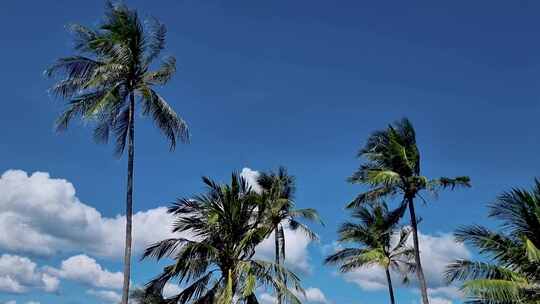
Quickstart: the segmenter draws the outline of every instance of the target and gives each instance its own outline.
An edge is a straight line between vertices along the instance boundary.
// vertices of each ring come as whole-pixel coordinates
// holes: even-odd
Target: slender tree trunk
[[[275,236],[275,262],[277,266],[280,266],[281,262],[279,246],[279,241],[278,237],[279,233],[279,225],[275,227],[275,232],[274,230]],[[278,290],[277,295],[277,300],[278,304],[281,304],[282,302],[282,296],[280,292]],[[279,279],[281,282],[281,274],[280,276],[278,272]]]
[[[128,304],[130,281],[131,260],[132,242],[132,226],[133,200],[132,202],[133,194],[133,179],[134,147],[134,123],[135,111],[134,94],[130,93],[130,100],[128,134],[128,167],[127,182],[126,205],[126,227],[125,244],[124,267],[124,277],[122,295],[122,304]]]
[[[385,267],[385,269],[387,280],[391,304],[395,304],[395,301],[393,289],[391,278],[391,275],[388,267]]]
[[[415,258],[416,270],[417,277],[420,285],[420,289],[422,297],[422,304],[429,304],[428,296],[427,291],[427,286],[422,267],[421,262],[419,247],[418,234],[417,221],[414,206],[413,197],[407,197],[408,205],[410,213],[413,236],[414,254]]]

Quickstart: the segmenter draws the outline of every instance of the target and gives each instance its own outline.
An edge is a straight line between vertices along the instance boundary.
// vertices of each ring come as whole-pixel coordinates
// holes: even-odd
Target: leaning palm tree
[[[494,203],[489,206],[489,216],[500,221],[503,231],[498,232],[482,226],[476,225],[459,228],[455,234],[457,240],[478,248],[480,254],[487,258],[482,261],[458,260],[449,265],[446,272],[447,282],[464,281],[462,288],[470,303],[501,304],[521,303],[526,304],[540,304],[540,180],[535,180],[534,188],[530,191],[516,188],[500,195]]]
[[[295,189],[295,177],[288,174],[286,168],[281,167],[275,172],[262,172],[256,181],[263,189],[262,193],[263,203],[261,210],[263,221],[274,234],[275,244],[275,262],[277,266],[282,265],[286,256],[284,225],[294,231],[298,230],[303,232],[310,240],[318,240],[318,236],[307,226],[298,219],[305,219],[323,224],[316,210],[311,208],[301,209],[295,209],[294,197]],[[277,295],[278,304],[282,303],[282,295]]]
[[[412,261],[415,251],[407,245],[410,229],[399,227],[399,221],[406,209],[406,204],[402,204],[397,210],[389,211],[386,203],[378,203],[367,207],[362,206],[355,209],[352,214],[353,218],[361,223],[348,222],[342,225],[338,231],[339,235],[339,242],[343,244],[360,244],[359,248],[348,247],[339,250],[325,259],[325,264],[337,264],[344,273],[356,270],[363,267],[378,266],[385,270],[391,304],[395,304],[394,294],[391,276],[391,270],[401,274],[404,282],[408,281],[407,274],[414,271],[415,265]]]
[[[348,181],[369,186],[369,190],[358,195],[347,207],[352,208],[384,198],[391,198],[396,195],[400,195],[401,202],[407,204],[409,209],[415,255],[416,271],[418,281],[419,281],[423,304],[428,304],[427,286],[421,263],[418,236],[417,218],[415,212],[414,200],[418,197],[422,198],[421,193],[424,189],[434,193],[441,188],[454,188],[460,186],[470,187],[470,179],[465,176],[453,178],[442,177],[437,179],[430,180],[426,177],[421,175],[420,168],[420,153],[416,143],[415,131],[411,123],[407,118],[393,124],[389,125],[387,129],[374,132],[369,138],[364,148],[359,151],[358,155],[366,160]]]
[[[171,303],[214,303],[219,304],[242,303],[258,303],[255,293],[257,288],[269,288],[284,296],[288,303],[300,303],[297,297],[280,278],[285,278],[297,292],[303,293],[298,277],[283,266],[254,258],[255,247],[268,237],[270,231],[266,226],[261,224],[259,211],[261,203],[259,195],[255,193],[243,178],[233,173],[230,184],[219,184],[207,178],[202,178],[209,191],[190,199],[179,199],[168,211],[176,218],[172,231],[185,235],[160,241],[146,249],[143,258],[153,257],[159,260],[167,257],[175,260],[172,264],[165,267],[162,273],[146,285],[148,289],[161,291],[167,282],[174,280],[187,286],[177,295],[167,300]]]
[[[156,70],[151,70],[152,64],[164,48],[166,29],[164,25],[155,20],[151,20],[143,25],[136,11],[129,9],[125,6],[108,3],[104,21],[95,29],[76,24],[69,27],[75,36],[75,49],[76,55],[59,59],[45,72],[48,77],[63,76],[51,89],[52,94],[68,101],[67,107],[55,122],[58,131],[65,130],[76,116],[95,125],[94,137],[97,142],[107,142],[111,133],[115,138],[115,151],[118,156],[122,155],[127,144],[128,154],[126,204],[126,234],[124,264],[124,282],[122,304],[127,304],[129,291],[131,251],[132,211],[135,119],[137,106],[140,105],[142,114],[151,116],[156,125],[164,134],[169,141],[171,151],[175,148],[177,141],[187,141],[189,136],[186,123],[179,117],[171,107],[152,87],[159,85],[164,85],[170,80],[175,71],[175,57],[168,57],[162,60],[161,66]]]

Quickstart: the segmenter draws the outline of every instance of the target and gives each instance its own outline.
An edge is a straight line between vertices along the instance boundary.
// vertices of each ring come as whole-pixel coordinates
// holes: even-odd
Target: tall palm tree
[[[75,49],[76,55],[59,59],[45,72],[48,77],[64,77],[51,88],[52,94],[68,101],[67,107],[55,122],[58,131],[65,130],[76,116],[95,124],[94,137],[97,142],[107,142],[111,132],[115,138],[115,151],[118,156],[122,155],[127,144],[128,152],[126,206],[126,226],[124,268],[124,282],[122,303],[127,304],[129,291],[130,277],[133,183],[135,121],[137,105],[143,108],[139,111],[144,115],[150,115],[157,126],[169,141],[171,151],[175,148],[177,141],[187,141],[189,136],[186,123],[180,118],[166,101],[152,88],[157,85],[165,85],[175,73],[175,57],[165,57],[157,70],[151,70],[151,66],[165,46],[166,27],[154,19],[143,25],[136,11],[121,5],[114,5],[108,2],[105,18],[96,29],[77,24],[69,27],[75,36]]]
[[[275,172],[265,172],[261,173],[257,181],[263,190],[262,196],[264,201],[262,212],[264,218],[264,222],[274,234],[275,244],[275,262],[278,266],[283,264],[286,255],[284,225],[288,227],[293,231],[297,230],[302,231],[311,240],[318,240],[318,236],[307,226],[298,219],[305,219],[323,224],[316,210],[311,208],[301,209],[295,209],[294,197],[295,189],[295,177],[288,174],[286,168],[281,167]],[[277,294],[278,304],[282,303],[282,296]]]
[[[442,188],[454,188],[459,186],[470,187],[470,178],[465,176],[453,178],[443,177],[431,180],[420,174],[420,152],[416,143],[415,131],[410,121],[406,118],[392,125],[389,125],[387,129],[374,132],[369,138],[365,146],[359,151],[358,155],[366,160],[348,181],[369,186],[369,190],[358,195],[347,207],[353,208],[372,201],[385,198],[391,198],[399,194],[402,202],[407,204],[409,209],[415,255],[416,271],[421,291],[423,304],[428,304],[427,286],[421,263],[418,236],[417,218],[415,212],[414,200],[418,197],[423,199],[420,193],[424,190],[435,192]]]
[[[540,181],[536,180],[532,191],[516,188],[500,195],[494,203],[489,206],[489,217],[499,220],[503,231],[499,232],[477,225],[463,227],[457,230],[455,234],[457,240],[477,248],[480,253],[487,258],[482,261],[458,260],[449,265],[446,272],[447,282],[464,281],[462,288],[471,303],[484,303],[488,304],[503,303],[507,304],[514,303],[540,304]]]
[[[165,257],[173,258],[174,262],[164,268],[162,273],[146,285],[151,290],[162,290],[166,283],[173,279],[187,286],[182,292],[168,300],[174,303],[215,303],[220,304],[241,303],[258,303],[255,294],[256,287],[267,287],[283,295],[290,303],[300,303],[297,297],[279,278],[286,278],[298,292],[303,292],[299,279],[295,274],[276,264],[254,258],[255,247],[266,238],[270,232],[267,226],[261,224],[260,199],[243,178],[233,173],[230,184],[219,184],[207,178],[202,178],[209,191],[190,199],[180,199],[168,210],[176,217],[172,232],[190,234],[190,238],[180,237],[163,240],[146,249],[143,258],[153,257],[159,260]]]
[[[325,258],[325,264],[339,264],[341,272],[349,272],[364,267],[376,265],[382,267],[385,271],[391,304],[395,304],[391,275],[391,269],[401,274],[404,281],[408,281],[407,274],[414,271],[415,265],[412,261],[414,254],[414,250],[406,245],[410,233],[410,229],[398,227],[399,221],[406,209],[407,205],[403,204],[397,210],[389,211],[386,203],[378,203],[367,207],[363,206],[356,208],[351,216],[360,223],[348,222],[344,223],[338,231],[340,244],[348,244],[355,243],[360,245],[360,248],[346,247]],[[398,235],[397,241],[393,239]]]

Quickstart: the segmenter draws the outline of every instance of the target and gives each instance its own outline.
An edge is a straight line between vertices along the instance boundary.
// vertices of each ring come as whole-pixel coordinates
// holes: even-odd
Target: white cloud
[[[113,291],[107,290],[96,290],[90,289],[92,290],[87,290],[87,294],[94,296],[102,300],[115,304],[120,302],[121,300],[121,295],[118,293]]]
[[[49,273],[61,278],[78,282],[94,287],[112,289],[121,289],[123,284],[123,276],[121,272],[111,272],[101,267],[96,261],[96,260],[85,255],[77,255],[62,261],[60,269],[57,269],[49,267],[46,268]]]
[[[308,247],[311,241],[304,233],[298,230],[293,231],[285,226],[284,232],[285,234],[285,243],[286,249],[285,264],[293,270],[299,270],[303,272],[309,272],[311,269],[309,257]],[[275,238],[273,232],[269,237],[256,247],[256,257],[270,261],[274,261],[275,257]]]
[[[439,286],[441,287],[433,288],[428,288],[428,291],[429,295],[434,296],[442,296],[447,297],[451,299],[462,299],[464,296],[463,292],[457,287],[455,286]]]
[[[319,288],[310,287],[305,289],[305,295],[300,294],[296,295],[302,300],[312,303],[318,303],[325,304],[329,303],[329,302],[324,294]]]
[[[117,258],[123,256],[125,221],[125,216],[105,217],[96,209],[85,204],[78,199],[73,185],[65,179],[51,178],[48,173],[38,172],[29,175],[25,172],[20,170],[8,170],[0,176],[0,231],[11,231],[0,235],[0,250],[17,253],[21,252],[42,255],[52,255],[57,253],[61,250],[65,252],[82,252],[99,256]],[[165,207],[134,213],[133,250],[135,254],[140,253],[145,247],[154,242],[171,236],[170,229],[172,218],[166,211]]]
[[[30,301],[26,302],[26,304],[40,304],[40,302],[36,301]]]
[[[252,188],[252,190],[258,193],[262,192],[262,187],[258,184],[257,180],[260,174],[258,171],[245,167],[246,168],[243,168],[240,174]]]
[[[16,301],[15,300],[12,300],[4,302],[4,304],[16,304]]]
[[[47,292],[53,292],[57,290],[59,284],[59,280],[38,269],[36,264],[29,259],[28,258],[15,255],[4,254],[0,256],[0,291],[8,293],[23,293],[28,292],[32,289],[40,289]]]
[[[454,303],[450,300],[446,298],[438,297],[430,297],[430,299],[429,299],[431,304],[452,304]]]
[[[183,290],[179,285],[171,283],[166,283],[163,289],[162,293],[164,298],[167,298],[175,296],[179,294]]]
[[[266,293],[263,293],[258,296],[258,301],[262,304],[276,304],[277,302],[277,298],[270,294]]]
[[[326,297],[322,291],[318,288],[313,287],[305,288],[305,294],[301,294],[300,292],[293,291],[296,296],[298,297],[301,302],[314,303],[325,304],[329,304],[331,303]],[[277,304],[277,299],[275,296],[265,292],[259,295],[258,298],[259,302],[263,304]]]
[[[443,233],[435,235],[428,235],[419,233],[422,264],[427,282],[433,294],[438,294],[448,296],[452,293],[452,297],[457,297],[457,292],[452,288],[447,288],[443,279],[443,273],[446,266],[452,261],[456,259],[470,257],[470,253],[464,245],[456,242],[451,234]],[[356,284],[365,290],[380,290],[388,288],[384,271],[379,267],[373,266],[354,271],[343,275],[345,280]],[[399,286],[400,278],[399,274],[393,273],[392,276],[394,285]],[[409,275],[412,282],[416,282],[416,276],[413,274]],[[409,240],[412,244],[412,235]]]

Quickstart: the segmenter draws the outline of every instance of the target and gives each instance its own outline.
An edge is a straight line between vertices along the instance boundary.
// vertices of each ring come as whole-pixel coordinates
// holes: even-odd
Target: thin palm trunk
[[[385,267],[385,269],[387,280],[391,304],[395,304],[395,301],[393,289],[391,278],[391,275],[388,267]]]
[[[279,226],[280,225],[276,226],[274,231],[275,235],[275,262],[277,266],[280,266],[281,261],[280,254],[279,237],[278,239],[279,231]],[[281,297],[282,299],[281,293],[278,292],[277,295],[277,300],[278,304],[281,304],[282,301]],[[281,275],[279,278],[280,282],[281,280]],[[278,274],[279,276],[279,271]]]
[[[135,110],[134,95],[132,92],[130,95],[129,122],[128,140],[128,169],[127,182],[126,205],[126,227],[125,244],[124,267],[124,277],[122,295],[122,304],[128,304],[130,281],[131,260],[132,242],[132,217],[133,205],[132,201],[133,195],[133,167],[134,159],[134,124]]]
[[[410,213],[413,238],[414,252],[416,268],[415,272],[416,272],[418,280],[420,285],[420,289],[422,297],[422,304],[429,304],[427,292],[427,286],[422,267],[421,262],[419,247],[418,234],[417,225],[417,221],[415,213],[413,198],[408,196],[407,200]]]

